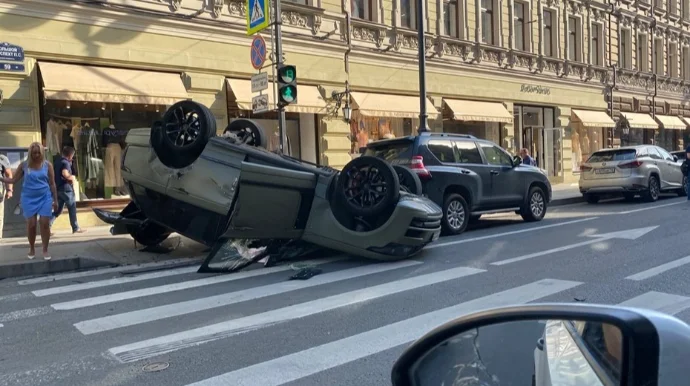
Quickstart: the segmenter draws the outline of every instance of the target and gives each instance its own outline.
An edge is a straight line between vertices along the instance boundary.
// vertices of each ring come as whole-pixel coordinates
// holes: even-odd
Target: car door
[[[479,146],[482,152],[485,161],[488,165],[492,183],[491,188],[491,200],[492,206],[504,207],[518,205],[522,203],[525,193],[522,184],[520,174],[513,165],[513,161],[509,154],[494,144],[486,142],[479,142]]]
[[[491,170],[492,166],[485,163],[478,148],[477,143],[471,140],[455,140],[454,145],[457,165],[475,172],[480,176],[482,183],[482,191],[479,197],[476,198],[479,205],[483,205],[491,202],[492,179]]]
[[[679,188],[682,187],[683,175],[681,168],[681,163],[676,162],[673,156],[664,149],[659,147],[655,147],[658,151],[663,159],[663,163],[665,164],[667,176],[664,178],[667,178],[669,185]]]
[[[647,152],[651,160],[652,164],[657,166],[659,170],[660,174],[660,185],[661,189],[667,189],[674,186],[671,181],[672,181],[672,173],[669,167],[666,163],[661,154],[656,146],[647,146]]]

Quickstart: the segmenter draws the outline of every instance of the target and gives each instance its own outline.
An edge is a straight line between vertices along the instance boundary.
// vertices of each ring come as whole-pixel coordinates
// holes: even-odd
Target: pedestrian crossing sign
[[[247,35],[250,36],[268,27],[270,23],[270,19],[269,15],[270,10],[269,6],[270,2],[269,0],[247,0]]]

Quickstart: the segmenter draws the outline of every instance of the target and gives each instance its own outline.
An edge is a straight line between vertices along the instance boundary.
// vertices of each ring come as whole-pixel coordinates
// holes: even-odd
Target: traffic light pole
[[[281,31],[282,21],[280,0],[272,0],[274,5],[274,16],[275,42],[276,68],[280,68],[283,64],[282,37]],[[278,95],[276,95],[275,103],[278,109],[279,117],[279,122],[280,150],[281,154],[285,154],[286,141],[286,127],[285,108],[278,103]],[[278,80],[274,78],[274,84]]]

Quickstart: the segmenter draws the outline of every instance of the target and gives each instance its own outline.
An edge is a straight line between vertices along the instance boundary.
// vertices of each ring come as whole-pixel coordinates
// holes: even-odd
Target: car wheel
[[[229,124],[224,131],[224,133],[232,133],[241,142],[238,143],[255,147],[267,148],[268,139],[262,127],[257,123],[248,119],[236,119]]]
[[[585,201],[591,204],[595,204],[599,202],[600,197],[596,195],[590,194],[584,194]]]
[[[171,233],[169,230],[158,224],[148,221],[142,226],[137,226],[129,225],[126,227],[128,232],[137,243],[146,246],[154,246],[159,244],[169,237]]]
[[[681,189],[678,190],[678,195],[682,197],[687,196],[688,194],[687,186],[688,178],[687,176],[683,176]]]
[[[356,216],[371,217],[380,215],[392,209],[399,199],[400,185],[396,172],[389,164],[379,158],[367,156],[361,156],[349,162],[342,170],[338,177],[336,192],[339,202],[343,203],[349,212]]]
[[[652,202],[657,201],[659,197],[660,191],[659,181],[656,176],[650,176],[648,183],[648,187],[647,191],[643,195],[643,199],[647,202]]]
[[[170,168],[183,168],[192,164],[200,155],[211,137],[215,135],[216,129],[215,119],[208,108],[196,102],[190,101],[182,101],[173,105],[165,113],[159,126],[152,129],[152,140],[151,144],[162,163]]]
[[[421,181],[416,173],[412,172],[410,169],[403,166],[397,165],[393,165],[393,169],[394,169],[398,177],[400,184],[401,190],[405,191],[412,194],[418,195],[422,195],[423,191]]]
[[[442,227],[445,234],[452,235],[457,235],[465,231],[469,222],[470,215],[469,214],[469,208],[466,200],[462,195],[455,193],[450,193],[444,198],[443,213],[443,221]]]
[[[527,197],[525,206],[521,209],[521,217],[526,221],[532,222],[542,220],[546,213],[547,207],[545,195],[542,189],[535,186],[530,189]]]

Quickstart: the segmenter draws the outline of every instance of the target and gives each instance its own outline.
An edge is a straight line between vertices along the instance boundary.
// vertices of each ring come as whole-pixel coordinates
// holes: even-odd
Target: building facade
[[[357,154],[357,149],[371,140],[414,134],[418,124],[417,17],[424,17],[426,26],[428,108],[431,130],[471,134],[494,141],[512,152],[526,146],[554,183],[576,181],[580,163],[599,148],[638,142],[657,143],[672,151],[683,145],[686,123],[680,117],[690,117],[687,96],[690,77],[690,0],[648,2],[621,0],[617,2],[546,0],[426,0],[425,9],[417,9],[415,0],[299,0],[282,2],[283,39],[285,62],[298,66],[298,102],[288,107],[287,129],[290,154],[311,161],[340,168]],[[121,142],[130,128],[147,127],[175,102],[187,98],[207,105],[215,115],[219,132],[234,118],[250,117],[263,123],[271,136],[270,146],[277,145],[277,119],[273,113],[252,115],[250,77],[257,72],[250,64],[250,37],[246,35],[247,3],[234,0],[113,0],[103,3],[50,0],[0,0],[0,43],[7,43],[2,61],[22,49],[22,71],[0,66],[0,89],[5,97],[0,110],[0,146],[25,146],[34,141],[43,142],[52,155],[67,143],[77,149],[81,204],[126,196],[113,173],[119,155],[113,143]],[[342,115],[343,95],[353,108],[352,120],[345,122]],[[261,32],[271,47],[270,30]]]

